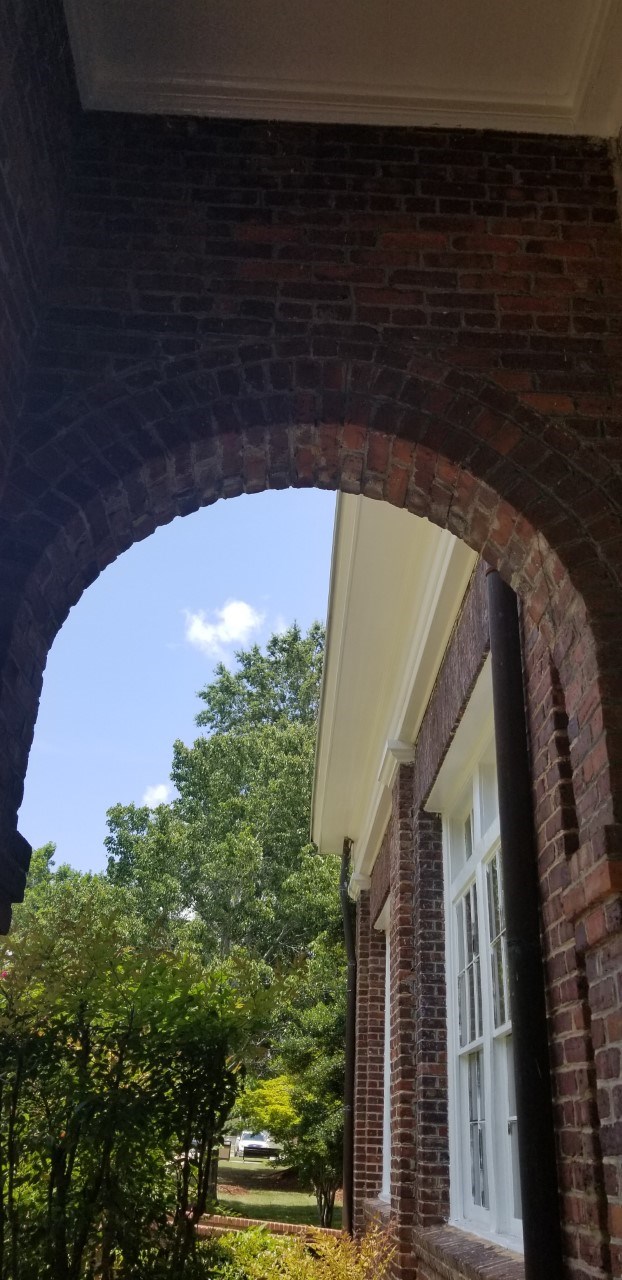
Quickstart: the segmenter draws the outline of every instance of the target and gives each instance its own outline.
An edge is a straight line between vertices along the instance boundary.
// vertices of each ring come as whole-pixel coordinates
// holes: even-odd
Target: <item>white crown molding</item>
[[[441,126],[453,128],[488,128],[521,132],[573,134],[577,132],[573,101],[564,99],[526,102],[460,95],[439,99],[431,95],[367,93],[354,86],[300,85],[249,80],[202,80],[177,76],[166,80],[128,79],[100,68],[87,86],[83,103],[89,109],[148,114],[183,114],[232,118],[264,119],[318,123]]]
[[[165,113],[329,123],[355,123],[436,126],[566,134],[590,133],[606,137],[616,133],[622,122],[622,90],[619,73],[622,45],[622,5],[616,0],[596,0],[569,93],[562,95],[518,98],[510,94],[466,92],[457,85],[456,91],[439,95],[433,86],[400,87],[397,92],[369,91],[362,84],[216,77],[176,74],[151,77],[142,73],[130,76],[102,60],[95,47],[88,6],[81,0],[64,0],[82,103],[88,109],[150,114]]]

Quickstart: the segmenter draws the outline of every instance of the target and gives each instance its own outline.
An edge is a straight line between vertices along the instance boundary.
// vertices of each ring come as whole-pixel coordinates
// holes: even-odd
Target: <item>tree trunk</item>
[[[336,1187],[324,1186],[320,1186],[316,1188],[316,1198],[319,1214],[320,1226],[329,1228],[332,1226],[336,1191]]]

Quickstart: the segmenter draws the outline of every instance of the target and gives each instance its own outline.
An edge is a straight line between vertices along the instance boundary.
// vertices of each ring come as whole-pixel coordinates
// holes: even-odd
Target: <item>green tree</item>
[[[283,1145],[285,1161],[297,1170],[300,1180],[315,1192],[321,1226],[331,1226],[336,1193],[342,1182],[345,1009],[345,960],[342,943],[324,936],[316,939],[310,956],[288,974],[280,988],[273,1028],[272,1055],[267,1068],[273,1073],[266,1078],[249,1079],[236,1104],[236,1118],[241,1125],[268,1130]]]
[[[167,951],[145,939],[145,924],[135,912],[131,896],[101,876],[85,876],[63,867],[53,874],[49,848],[35,858],[34,879],[23,906],[17,911],[14,932],[0,950],[0,1274],[7,1280],[49,1276],[51,1280],[80,1280],[97,1270],[102,1279],[137,1276],[140,1256],[157,1223],[165,1241],[167,1217],[173,1218],[169,1274],[182,1276],[194,1245],[194,1225],[208,1203],[210,1158],[238,1089],[242,1057],[257,1015],[252,997],[244,996],[233,974],[206,968],[198,955]]]
[[[336,858],[321,856],[309,840],[310,811],[324,634],[318,623],[304,636],[297,626],[271,638],[264,653],[257,646],[238,653],[234,672],[219,664],[212,682],[198,694],[203,704],[196,721],[206,732],[190,746],[175,743],[172,776],[179,798],[155,811],[119,806],[109,812],[108,877],[132,895],[146,919],[161,928],[174,946],[193,946],[205,960],[244,967],[253,984],[272,989],[274,1009],[259,1038],[262,1050],[248,1044],[247,1065],[256,1078],[255,1089],[275,1092],[274,1076],[287,1076],[290,1093],[290,1125],[279,1126],[288,1153],[307,1185],[314,1187],[322,1222],[330,1222],[342,1164],[344,1001],[345,975],[338,890],[339,868]],[[274,1131],[275,1112],[264,1097],[262,1126]]]
[[[237,1101],[231,1124],[257,1131],[267,1130],[278,1143],[289,1141],[294,1135],[299,1118],[292,1101],[293,1087],[293,1080],[287,1074],[260,1079],[250,1079]]]
[[[154,811],[119,805],[109,811],[108,874],[113,881],[136,892],[148,917],[193,938],[206,957],[226,957],[238,948],[273,967],[291,963],[338,914],[338,868],[334,858],[321,856],[309,840],[310,808],[324,629],[315,623],[304,636],[296,626],[270,639],[264,654],[257,646],[236,655],[238,666],[234,673],[219,663],[213,681],[198,694],[205,705],[196,722],[209,731],[190,747],[175,742],[172,773],[179,799]]]
[[[197,723],[215,733],[242,733],[268,725],[301,723],[311,729],[314,737],[319,705],[325,634],[323,626],[316,621],[304,636],[296,623],[283,633],[272,634],[263,654],[258,645],[236,652],[238,668],[233,674],[222,662],[215,667],[215,680],[198,694],[206,706],[197,717]]]
[[[301,970],[292,972],[281,991],[275,1070],[284,1071],[291,1081],[291,1102],[298,1119],[285,1144],[285,1157],[297,1170],[301,1181],[312,1188],[316,1196],[321,1226],[331,1226],[336,1193],[342,1182],[343,1154],[343,1125],[346,964],[343,942],[324,934],[316,940],[310,957]]]

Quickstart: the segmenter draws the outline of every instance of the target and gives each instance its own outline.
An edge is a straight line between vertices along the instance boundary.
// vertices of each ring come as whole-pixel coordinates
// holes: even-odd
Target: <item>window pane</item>
[[[466,987],[465,974],[463,971],[458,977],[458,997],[459,1025],[460,1047],[464,1047],[468,1042],[467,1021],[467,996]]]
[[[473,908],[473,959],[474,981],[476,997],[476,1024],[475,1035],[479,1037],[482,1033],[482,1002],[481,979],[479,957],[480,953],[479,934],[478,911],[477,893],[475,883],[471,889]]]
[[[477,897],[476,886],[472,885],[456,905],[459,971],[457,977],[460,1046],[463,1047],[482,1035],[483,1020],[482,1015],[482,995]]]
[[[509,1015],[507,993],[507,967],[502,892],[500,873],[499,851],[487,865],[486,875],[488,915],[491,949],[490,958],[494,1024],[496,1028],[502,1026],[506,1021]]]
[[[474,954],[479,954],[479,936],[478,913],[477,895],[475,885],[471,887],[472,903],[473,929],[473,950]]]
[[[485,1118],[482,1052],[469,1055],[467,1060],[468,1080],[470,1147],[472,1194],[473,1203],[484,1208],[488,1208],[488,1194],[485,1141]]]
[[[512,1042],[512,1037],[508,1036],[506,1042],[507,1079],[508,1097],[508,1130],[511,1148],[511,1164],[513,1207],[514,1217],[522,1220],[522,1209],[518,1144],[518,1128],[517,1123],[514,1066]]]
[[[497,856],[495,856],[487,868],[490,933],[491,939],[495,938],[501,933],[499,900],[499,886]]]
[[[482,1008],[482,1001],[481,978],[479,957],[474,962],[473,967],[475,978],[476,1002],[476,1034],[479,1038],[482,1034],[483,1025]]]
[[[471,858],[473,851],[473,816],[471,811],[466,820],[464,826],[464,838],[465,852],[467,861]]]
[[[456,908],[457,924],[458,958],[458,967],[461,972],[465,967],[464,933],[463,902],[461,899],[457,904]]]
[[[506,1021],[505,1000],[504,975],[502,940],[498,939],[492,948],[491,955],[492,986],[493,992],[494,1019],[495,1027],[499,1027]]]
[[[485,833],[498,816],[498,803],[497,774],[496,767],[491,764],[480,764],[479,779],[480,807],[482,832]]]
[[[465,898],[466,943],[466,962],[468,966],[472,962],[474,948],[471,892],[469,891]]]

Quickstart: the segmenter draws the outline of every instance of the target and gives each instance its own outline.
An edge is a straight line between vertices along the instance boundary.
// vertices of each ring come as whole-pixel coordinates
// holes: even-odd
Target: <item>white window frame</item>
[[[385,1203],[391,1204],[391,1172],[392,1150],[391,1114],[391,971],[390,922],[390,902],[388,898],[375,924],[375,929],[384,933],[385,937],[384,1015],[384,1031],[383,1100],[382,1155],[382,1180],[378,1198]]]
[[[457,734],[427,806],[442,814],[443,832],[448,1052],[448,1094],[450,1166],[450,1223],[513,1250],[522,1251],[522,1222],[514,1213],[517,1159],[515,1115],[510,1131],[511,1029],[507,999],[507,964],[505,1021],[495,1028],[488,901],[487,870],[500,851],[498,804],[487,775],[488,812],[484,821],[483,789],[485,772],[495,767],[492,706],[486,694],[490,673],[483,673],[475,702],[477,714],[465,715],[465,731]],[[473,884],[477,893],[480,968],[482,993],[481,1034],[460,1044],[458,981],[459,970],[458,905]],[[474,1202],[472,1184],[467,1059],[478,1050],[483,1056],[483,1136],[487,1172],[488,1206]],[[457,846],[467,815],[471,814],[472,855],[466,858],[466,842],[463,837],[462,865],[457,866]]]

